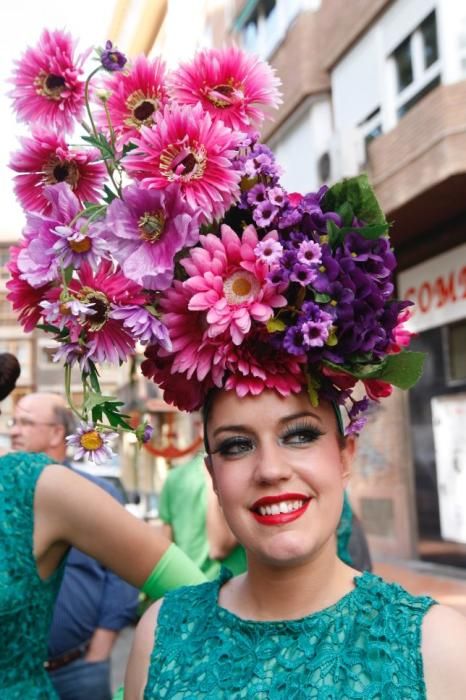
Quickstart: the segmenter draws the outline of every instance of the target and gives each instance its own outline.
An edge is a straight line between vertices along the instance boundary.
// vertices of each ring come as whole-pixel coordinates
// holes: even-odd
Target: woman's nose
[[[272,483],[288,479],[291,474],[291,468],[283,452],[277,444],[262,445],[256,452],[256,458],[254,474],[256,481],[264,483]]]

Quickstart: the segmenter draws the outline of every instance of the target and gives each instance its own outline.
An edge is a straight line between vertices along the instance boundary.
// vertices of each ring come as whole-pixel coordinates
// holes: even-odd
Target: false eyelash
[[[250,438],[240,437],[232,437],[224,441],[215,449],[212,450],[207,454],[212,455],[220,453],[223,450],[235,446],[235,445],[244,444],[244,442],[248,440],[252,442]]]
[[[315,440],[325,434],[320,429],[313,425],[308,422],[303,421],[299,422],[293,423],[287,426],[283,435],[281,439],[289,437],[299,432],[306,432],[313,435]]]

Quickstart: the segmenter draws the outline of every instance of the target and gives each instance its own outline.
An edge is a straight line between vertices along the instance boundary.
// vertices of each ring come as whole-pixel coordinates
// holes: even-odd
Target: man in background
[[[138,599],[138,591],[122,580],[95,560],[72,547],[67,557],[63,581],[57,598],[49,640],[49,658],[46,664],[52,682],[61,700],[110,700],[112,696],[110,677],[110,655],[120,630],[134,620]],[[10,433],[13,450],[44,452],[54,461],[72,467],[66,456],[66,436],[75,431],[75,420],[62,397],[54,394],[35,393],[21,397],[15,408]],[[101,478],[76,470],[82,475],[95,483],[121,502],[123,498],[116,488]]]

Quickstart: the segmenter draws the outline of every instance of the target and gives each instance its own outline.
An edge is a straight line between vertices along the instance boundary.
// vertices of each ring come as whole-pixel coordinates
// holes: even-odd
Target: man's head
[[[64,461],[66,454],[66,444],[65,437],[75,431],[75,420],[64,399],[60,395],[49,393],[32,393],[21,398],[15,407],[13,423],[10,432],[12,448],[16,450],[35,452],[44,452],[54,459]]]

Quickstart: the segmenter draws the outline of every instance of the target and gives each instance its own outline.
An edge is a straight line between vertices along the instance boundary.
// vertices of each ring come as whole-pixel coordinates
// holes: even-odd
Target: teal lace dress
[[[426,597],[413,597],[396,584],[388,584],[368,571],[355,579],[355,588],[334,605],[304,618],[292,621],[260,622],[241,619],[217,604],[219,588],[232,574],[223,569],[219,580],[194,587],[186,587],[167,594],[159,614],[156,642],[152,653],[144,700],[313,700],[420,700],[426,698],[420,644],[422,619],[434,601]]]
[[[33,555],[33,500],[37,481],[45,466],[51,462],[50,458],[44,455],[24,453],[15,453],[0,458],[0,700],[53,700],[57,697],[43,668],[43,662],[46,658],[48,633],[55,601],[63,573],[63,565],[46,581],[40,580]]]

